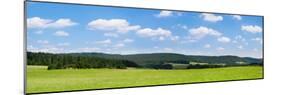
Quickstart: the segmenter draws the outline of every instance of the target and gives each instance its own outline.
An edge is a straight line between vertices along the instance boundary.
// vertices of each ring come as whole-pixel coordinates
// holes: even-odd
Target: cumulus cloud
[[[43,19],[39,17],[31,17],[33,18],[28,18],[27,21],[27,27],[30,28],[43,28],[47,27],[48,24],[52,22],[52,20],[48,19]]]
[[[198,40],[206,36],[213,36],[218,37],[222,35],[222,33],[218,32],[218,31],[211,28],[203,27],[205,26],[201,26],[197,28],[193,28],[189,30],[190,36],[189,34],[189,38],[191,38],[193,40]]]
[[[164,10],[162,11],[158,14],[155,16],[160,18],[163,17],[168,17],[173,15],[173,12],[171,11],[166,11]]]
[[[145,29],[141,29],[136,32],[136,34],[142,37],[159,37],[159,40],[163,40],[165,37],[170,37],[172,35],[171,31],[160,28],[155,29],[147,28],[143,28]]]
[[[45,19],[38,17],[31,17],[33,18],[28,18],[27,21],[27,27],[30,28],[40,28],[38,29],[47,28],[63,28],[73,26],[77,24],[76,22],[71,21],[71,19],[66,18],[62,18],[54,21],[54,20],[49,19]]]
[[[242,20],[242,17],[239,15],[232,15],[233,19],[240,20]]]
[[[109,39],[105,39],[107,40],[97,41],[95,42],[98,44],[111,44],[113,42]]]
[[[260,26],[254,25],[242,25],[241,28],[242,31],[244,31],[252,33],[259,33],[263,31],[263,30]]]
[[[203,20],[211,22],[216,22],[224,20],[223,19],[223,17],[222,16],[218,16],[213,14],[207,13],[203,13],[199,16],[203,18]]]
[[[123,19],[96,19],[98,20],[94,20],[88,23],[88,28],[91,30],[107,31],[111,32],[126,33],[130,31],[137,30],[141,27],[138,25],[130,25],[130,24],[127,20]]]
[[[68,33],[64,31],[57,31],[53,34],[56,36],[62,37],[66,37],[69,36],[69,33]]]
[[[220,37],[216,40],[220,41],[218,42],[227,43],[231,41],[231,39],[227,37]]]
[[[59,19],[52,23],[48,24],[48,27],[57,28],[62,28],[72,26],[78,24],[72,21],[70,20],[72,19],[62,18],[60,19]]]

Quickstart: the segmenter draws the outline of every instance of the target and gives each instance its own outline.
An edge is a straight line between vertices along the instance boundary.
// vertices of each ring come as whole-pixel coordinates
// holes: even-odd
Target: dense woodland
[[[129,67],[140,68],[164,69],[175,69],[175,64],[183,64],[180,68],[189,69],[213,68],[233,66],[247,66],[252,65],[263,66],[262,59],[248,58],[242,58],[235,56],[188,56],[179,54],[165,53],[144,54],[126,55],[111,54],[95,53],[77,53],[59,54],[43,53],[39,53],[27,52],[27,65],[41,65],[48,66],[48,70],[56,69],[60,69],[75,68],[79,69],[86,68],[106,68],[125,69]],[[192,64],[189,62],[207,63],[209,64]],[[236,62],[241,62],[244,64],[239,64]]]
[[[81,68],[111,68],[124,69],[128,67],[137,67],[139,66],[135,63],[127,60],[107,59],[95,57],[83,56],[76,56],[65,54],[58,54],[40,53],[34,53],[28,52],[27,55],[27,64],[30,65],[44,65],[48,66],[48,69],[59,69],[72,68],[76,68],[80,69]]]

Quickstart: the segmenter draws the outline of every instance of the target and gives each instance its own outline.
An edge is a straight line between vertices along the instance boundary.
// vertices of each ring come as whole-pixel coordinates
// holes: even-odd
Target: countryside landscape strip
[[[263,36],[263,16],[232,14],[169,10],[147,9],[138,8],[92,5],[87,6],[76,4],[41,2],[26,1],[25,6],[26,52],[25,50],[26,67],[25,94],[63,92],[91,90],[121,88],[150,86],[179,84],[215,82],[241,80],[262,79],[264,75]]]

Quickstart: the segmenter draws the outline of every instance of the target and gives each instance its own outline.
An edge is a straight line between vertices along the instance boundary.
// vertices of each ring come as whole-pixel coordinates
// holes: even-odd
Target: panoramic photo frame
[[[124,88],[154,86],[184,84],[196,83],[219,82],[242,80],[264,79],[264,74],[263,55],[264,45],[263,41],[264,37],[264,20],[263,16],[238,14],[203,12],[175,10],[144,8],[139,8],[119,6],[111,6],[80,4],[52,2],[32,1],[25,1],[25,75],[25,94],[31,94],[50,93],[93,90]]]

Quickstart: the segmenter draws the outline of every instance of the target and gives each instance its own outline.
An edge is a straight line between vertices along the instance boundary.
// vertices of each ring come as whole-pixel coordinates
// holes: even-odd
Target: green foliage
[[[166,64],[161,63],[157,64],[146,64],[145,68],[146,66],[146,68],[159,69],[173,69],[173,66],[170,64]]]
[[[135,63],[127,60],[109,59],[95,57],[87,56],[74,56],[66,54],[58,54],[40,53],[34,53],[28,52],[28,58],[27,56],[28,61],[28,65],[44,65],[48,66],[48,70],[57,69],[76,68],[80,69],[85,68],[111,68],[124,69],[128,67],[137,67],[139,66]]]

